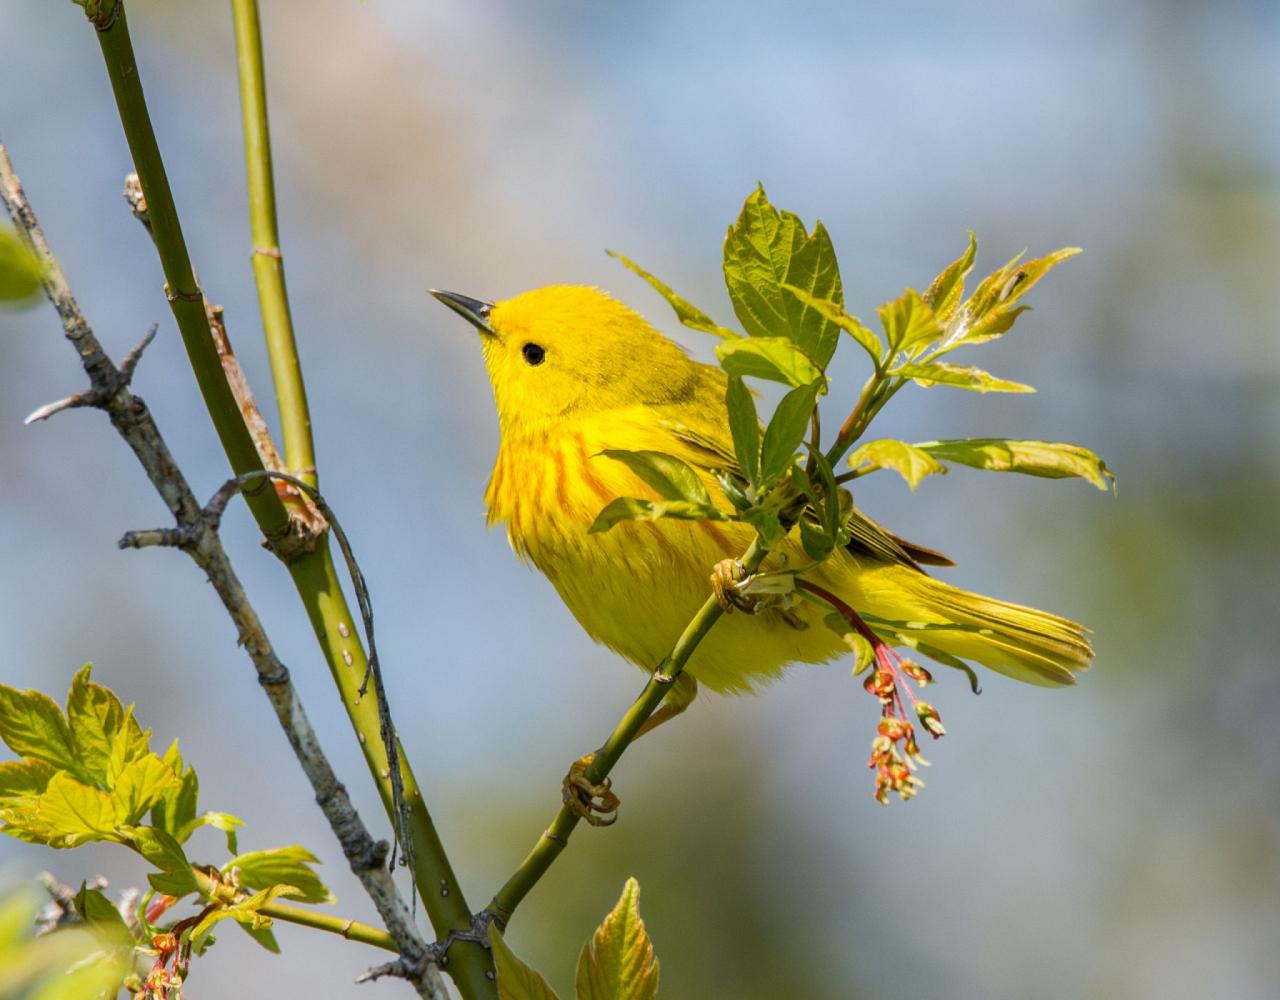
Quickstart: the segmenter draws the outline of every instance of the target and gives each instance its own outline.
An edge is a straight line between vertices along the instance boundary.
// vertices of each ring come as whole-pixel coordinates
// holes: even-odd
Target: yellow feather
[[[662,660],[709,592],[709,575],[716,562],[740,555],[753,538],[753,528],[737,523],[671,520],[623,522],[606,533],[586,533],[604,504],[617,496],[656,497],[652,490],[623,464],[599,455],[604,449],[653,450],[678,455],[698,468],[712,496],[720,493],[695,439],[732,455],[724,405],[725,377],[719,370],[694,362],[636,313],[595,289],[553,285],[492,306],[482,344],[500,421],[501,444],[486,494],[489,522],[504,524],[513,549],[544,573],[587,633],[645,670]],[[1071,684],[1073,671],[1087,667],[1092,655],[1083,627],[1056,616],[966,592],[934,580],[913,565],[843,550],[806,576],[862,612],[897,620],[964,626],[971,631],[928,631],[926,640],[935,647],[1034,684]],[[725,616],[701,643],[685,669],[700,682],[717,691],[747,691],[779,675],[789,663],[823,663],[848,650],[820,621],[820,610],[800,604],[793,612],[811,627],[798,628],[777,610]],[[765,569],[808,562],[796,538],[789,538],[769,557]]]

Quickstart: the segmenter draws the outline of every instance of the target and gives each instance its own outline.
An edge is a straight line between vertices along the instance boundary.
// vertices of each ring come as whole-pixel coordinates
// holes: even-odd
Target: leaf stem
[[[232,0],[242,111],[252,245],[252,265],[257,288],[265,341],[275,386],[287,470],[313,487],[318,482],[310,417],[285,282],[283,261],[279,242],[258,0]]]
[[[624,715],[586,769],[585,776],[591,783],[600,783],[605,779],[645,723],[657,708],[703,638],[725,612],[714,595],[707,598],[687,626],[668,655],[657,667],[637,699]],[[567,805],[562,807],[553,821],[515,872],[495,895],[488,909],[504,925],[510,920],[517,906],[565,849],[579,818]],[[755,573],[769,551],[757,536],[741,559],[746,574]]]

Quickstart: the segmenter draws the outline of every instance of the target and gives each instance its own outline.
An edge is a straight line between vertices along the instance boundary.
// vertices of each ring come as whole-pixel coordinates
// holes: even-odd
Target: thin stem
[[[239,411],[209,337],[210,331],[147,110],[121,0],[97,32],[123,125],[145,195],[155,240],[171,291],[170,296],[208,410],[237,476],[264,468]],[[361,696],[359,686],[368,665],[325,538],[312,551],[294,555],[286,564],[336,684],[370,772],[390,817],[395,813],[385,751],[381,747],[378,712],[373,699]],[[471,914],[407,761],[401,756],[404,791],[409,805],[419,892],[436,935],[443,940],[451,931],[468,933],[472,925]],[[478,941],[456,940],[449,952],[448,969],[465,999],[496,997],[490,953]],[[287,513],[275,490],[267,489],[246,493],[247,502],[260,528],[271,542],[286,536],[290,528]]]
[[[252,261],[266,343],[280,415],[286,469],[313,487],[317,484],[316,464],[309,412],[288,299],[278,233],[260,22],[257,0],[232,0],[242,110],[252,244]]]
[[[189,256],[174,201],[147,108],[128,28],[123,0],[118,1],[108,28],[96,31],[130,152],[143,190],[166,283],[166,292],[196,379],[222,445],[236,475],[263,469],[263,464],[229,386],[210,335],[201,292]],[[268,540],[279,540],[289,533],[289,519],[285,506],[272,489],[245,498]]]
[[[628,710],[585,770],[587,780],[597,785],[606,778],[646,721],[657,708],[701,641],[725,611],[715,596],[709,596],[690,622],[668,655],[653,673],[638,698]],[[489,909],[502,924],[508,923],[519,904],[565,849],[580,817],[567,806],[562,806],[549,828],[541,836],[531,852],[492,899]],[[747,575],[754,573],[769,553],[757,537],[740,560]]]

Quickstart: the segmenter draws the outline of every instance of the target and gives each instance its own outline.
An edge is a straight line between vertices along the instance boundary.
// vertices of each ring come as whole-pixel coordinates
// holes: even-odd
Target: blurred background
[[[548,585],[483,526],[482,492],[496,447],[496,421],[474,334],[424,293],[428,285],[496,299],[551,282],[595,283],[626,300],[704,359],[712,342],[676,325],[665,303],[602,252],[622,250],[723,321],[732,317],[718,267],[723,232],[758,179],[775,202],[831,229],[851,310],[865,315],[908,284],[920,288],[977,233],[983,274],[1022,249],[1086,248],[1030,294],[1035,311],[974,361],[1040,388],[1038,396],[986,397],[940,389],[904,392],[878,424],[881,437],[1015,436],[1080,442],[1098,450],[1120,477],[1117,499],[1084,485],[956,471],[911,493],[891,474],[865,481],[858,502],[913,540],[943,548],[960,563],[946,579],[1070,615],[1093,626],[1099,659],[1075,690],[1041,691],[988,674],[980,698],[948,672],[933,695],[952,735],[927,749],[934,765],[918,800],[878,807],[865,763],[876,710],[844,664],[797,670],[756,699],[702,697],[687,717],[631,750],[616,775],[623,819],[607,832],[584,828],[511,925],[512,945],[567,992],[579,946],[634,873],[668,997],[1270,997],[1280,970],[1280,679],[1274,655],[1280,551],[1280,349],[1273,296],[1280,264],[1280,8],[1257,0],[1059,4],[681,3],[318,2],[263,5],[284,252],[327,495],[350,532],[373,591],[381,648],[403,738],[473,906],[482,907],[553,816],[566,764],[599,742],[640,688],[643,676],[585,637]],[[0,627],[4,682],[61,694],[84,661],[199,768],[203,805],[241,815],[245,850],[301,841],[319,853],[343,914],[372,920],[209,586],[179,553],[116,551],[121,532],[163,523],[164,509],[103,417],[81,410],[26,429],[22,417],[83,383],[50,308],[0,314]],[[85,312],[117,358],[155,321],[161,331],[135,382],[202,496],[227,475],[164,299],[153,248],[119,196],[130,163],[92,31],[72,5],[21,0],[6,6],[0,129]],[[132,2],[129,9],[144,82],[196,266],[272,419],[252,278],[232,33],[227,5]],[[366,820],[382,835],[386,824],[289,584],[239,508],[224,529],[238,567]],[[403,985],[347,986],[378,954],[286,926],[278,959],[231,930],[193,973],[190,995],[208,1000],[265,994],[286,973],[291,996],[405,994]],[[143,876],[119,848],[58,854],[3,839],[0,869],[13,878],[48,867],[69,883],[104,872],[118,890]],[[850,348],[830,402],[848,407],[862,378]],[[195,845],[222,858],[215,833]]]

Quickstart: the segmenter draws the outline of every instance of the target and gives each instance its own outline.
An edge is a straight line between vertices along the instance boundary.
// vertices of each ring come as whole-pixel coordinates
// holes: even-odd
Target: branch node
[[[178,526],[180,527],[140,530],[126,532],[118,541],[118,547],[122,549],[139,549],[155,546],[170,547],[186,550],[195,546],[198,539],[199,529],[194,529],[190,526]]]
[[[204,297],[202,292],[198,290],[191,292],[174,292],[167,282],[164,287],[164,293],[167,300],[172,303],[177,301],[194,302],[204,302]]]
[[[252,255],[260,255],[278,260],[282,260],[282,253],[278,247],[254,247],[252,251]]]
[[[282,663],[277,662],[275,669],[269,672],[258,672],[258,681],[262,686],[267,687],[286,685],[290,683],[290,673],[287,667]]]
[[[134,217],[150,231],[151,225],[147,200],[137,173],[130,173],[125,177],[123,195]]]
[[[81,392],[74,393],[62,399],[44,405],[31,412],[23,421],[24,425],[30,425],[48,418],[65,410],[89,406],[98,407],[103,405],[102,394],[96,390],[91,389]]]

